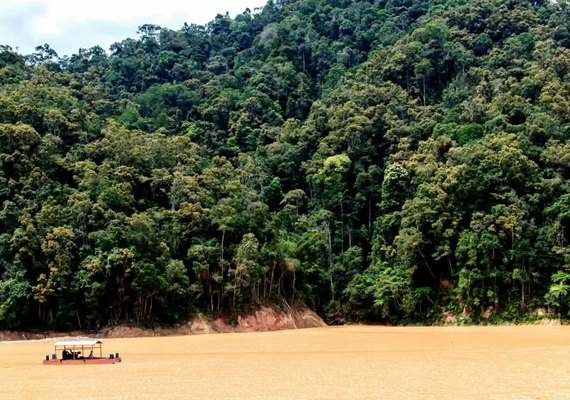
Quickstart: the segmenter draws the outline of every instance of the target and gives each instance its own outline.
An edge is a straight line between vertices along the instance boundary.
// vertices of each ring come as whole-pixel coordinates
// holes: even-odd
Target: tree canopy
[[[220,15],[204,26],[185,24],[179,31],[148,24],[139,27],[138,36],[114,44],[108,53],[98,46],[62,58],[47,43],[24,57],[5,45],[0,47],[0,329],[95,329],[124,320],[139,324],[176,323],[198,312],[235,314],[262,304],[302,301],[333,321],[434,322],[447,313],[516,319],[544,307],[567,318],[570,304],[570,9],[568,1],[488,0],[271,0],[260,10],[235,16]]]

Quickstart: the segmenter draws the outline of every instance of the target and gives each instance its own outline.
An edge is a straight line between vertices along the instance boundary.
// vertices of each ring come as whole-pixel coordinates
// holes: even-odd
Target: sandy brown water
[[[104,353],[119,352],[124,360],[119,365],[42,366],[42,358],[53,352],[53,342],[0,342],[0,399],[80,398],[85,399],[439,399],[570,399],[570,326],[439,327],[391,327],[347,326],[260,333],[240,333],[169,337],[103,340]]]

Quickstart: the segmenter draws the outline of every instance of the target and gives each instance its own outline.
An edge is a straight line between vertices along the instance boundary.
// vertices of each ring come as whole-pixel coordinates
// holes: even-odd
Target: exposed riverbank
[[[66,332],[51,331],[39,332],[0,331],[0,341],[23,340],[49,340],[64,337],[99,337],[103,338],[144,337],[220,333],[239,332],[258,332],[321,327],[326,326],[325,322],[313,311],[303,305],[279,310],[268,307],[261,307],[257,310],[249,314],[239,316],[233,320],[230,316],[211,318],[204,316],[198,316],[185,323],[171,327],[147,329],[125,325],[121,325],[106,327],[97,332],[74,331]]]
[[[327,325],[319,315],[304,305],[298,305],[281,309],[277,309],[269,307],[262,307],[248,314],[240,315],[235,318],[230,316],[216,317],[210,317],[206,315],[199,315],[186,322],[170,327],[143,328],[125,324],[121,324],[105,327],[98,331],[50,331],[40,332],[18,331],[0,331],[0,341],[38,340],[52,341],[64,338],[69,339],[77,339],[90,337],[109,338],[151,337],[243,332],[261,332],[323,327]],[[493,324],[490,319],[483,319],[477,323],[466,316],[445,315],[440,325],[449,326],[526,325],[558,326],[563,324],[561,320],[549,314],[539,313],[521,323],[505,321]]]

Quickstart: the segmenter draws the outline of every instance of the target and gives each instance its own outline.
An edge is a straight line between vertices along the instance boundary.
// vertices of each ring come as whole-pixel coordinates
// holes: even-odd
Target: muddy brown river
[[[124,359],[120,365],[42,366],[42,358],[53,352],[53,342],[0,342],[0,399],[80,398],[85,399],[369,399],[514,399],[570,399],[570,326],[439,327],[391,327],[347,326],[260,333],[241,333],[149,338],[108,339],[103,342],[103,353],[119,352]]]

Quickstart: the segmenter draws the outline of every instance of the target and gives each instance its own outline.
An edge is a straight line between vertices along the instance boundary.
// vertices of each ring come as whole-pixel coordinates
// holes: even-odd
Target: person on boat
[[[94,358],[93,354],[93,350],[91,350],[90,355],[89,353],[88,359],[93,359]]]

